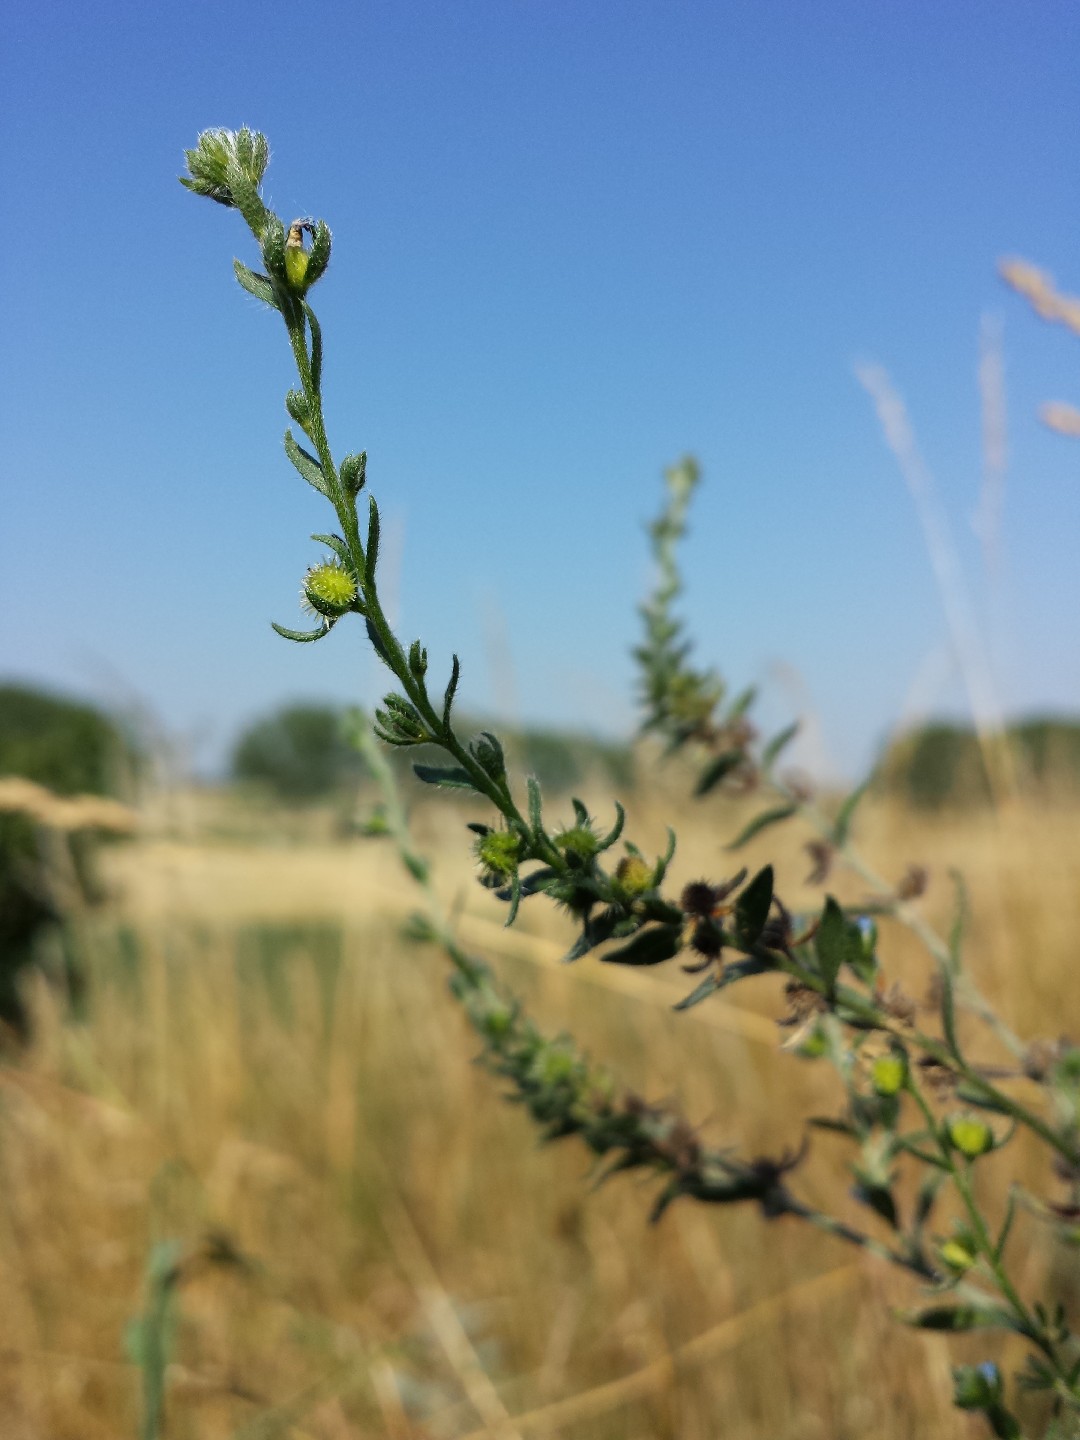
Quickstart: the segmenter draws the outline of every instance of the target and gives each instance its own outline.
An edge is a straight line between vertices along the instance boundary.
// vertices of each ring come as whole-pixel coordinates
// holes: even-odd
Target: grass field
[[[0,1068],[0,1434],[7,1440],[92,1440],[159,1435],[175,1440],[507,1436],[602,1440],[860,1440],[981,1434],[951,1407],[950,1362],[1003,1353],[996,1335],[978,1348],[904,1330],[889,1311],[917,1298],[914,1285],[789,1220],[769,1226],[754,1210],[710,1210],[682,1200],[650,1228],[648,1185],[625,1178],[591,1191],[587,1155],[572,1143],[540,1148],[528,1120],[473,1061],[478,1046],[445,991],[445,960],[401,938],[401,921],[417,900],[388,847],[213,804],[174,801],[148,820],[143,838],[107,855],[115,901],[77,934],[93,979],[87,1016],[73,1022],[42,983],[34,992],[38,1039],[23,1060]],[[472,880],[458,805],[422,810],[416,827],[467,945],[493,961],[547,1026],[571,1028],[593,1056],[650,1097],[675,1097],[712,1140],[754,1152],[799,1144],[801,1117],[839,1106],[828,1072],[778,1050],[776,982],[753,982],[684,1016],[670,1012],[681,975],[556,964],[569,932],[556,913],[526,906],[516,931],[503,932],[498,904]],[[894,880],[915,860],[931,870],[923,912],[944,927],[952,906],[951,865],[966,872],[974,913],[968,958],[983,987],[1023,1035],[1056,1034],[1071,1022],[1080,885],[1076,811],[1027,808],[925,821],[882,803],[866,810],[860,830],[869,859]],[[683,813],[674,881],[731,869],[723,848],[739,817],[721,802]],[[820,905],[795,827],[762,838],[747,863],[780,854],[780,893]],[[858,1213],[845,1196],[838,1141],[822,1135],[799,1179],[809,1198]],[[1050,1264],[1063,1294],[1076,1290],[1072,1253],[1051,1252],[1034,1221],[1022,1216],[1014,1243],[1030,1282]],[[907,933],[888,931],[882,948],[889,974],[923,993],[930,968]],[[988,1184],[1016,1163],[1037,1192],[1052,1184],[1042,1158],[1010,1149],[984,1163]],[[633,822],[634,837],[660,847],[662,805]],[[842,900],[863,893],[849,877],[830,881]],[[165,1363],[160,1413],[152,1376]]]

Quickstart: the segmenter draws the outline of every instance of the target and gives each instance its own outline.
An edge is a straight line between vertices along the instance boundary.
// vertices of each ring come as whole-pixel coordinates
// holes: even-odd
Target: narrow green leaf
[[[352,558],[347,545],[343,538],[337,535],[327,534],[312,534],[310,538],[317,543],[327,546],[346,569],[352,574],[353,570]]]
[[[1023,1333],[1021,1325],[1012,1313],[1000,1307],[988,1304],[969,1304],[947,1305],[934,1304],[920,1309],[897,1313],[897,1318],[911,1327],[937,1331],[965,1332],[988,1328],[998,1328]]]
[[[542,800],[539,782],[535,776],[528,776],[527,781],[527,787],[529,820],[534,834],[537,838],[543,833],[542,816]]]
[[[788,819],[798,811],[797,803],[788,803],[762,812],[748,823],[735,839],[727,846],[727,850],[735,850],[740,848],[763,830]]]
[[[686,1011],[701,1003],[721,987],[720,979],[715,971],[709,973],[698,985],[695,989],[672,1007],[676,1011]]]
[[[962,946],[969,913],[969,907],[966,884],[961,873],[954,869],[949,872],[954,884],[955,898],[955,911],[948,942],[950,962],[950,966],[954,974],[959,973],[962,963]]]
[[[510,928],[515,922],[522,897],[522,885],[520,875],[516,872],[511,879],[509,909],[506,921],[504,923],[504,928]]]
[[[800,721],[794,721],[770,740],[763,750],[761,758],[761,767],[764,771],[768,772],[779,757],[781,753],[795,737],[800,728]]]
[[[734,916],[734,926],[742,948],[749,952],[757,942],[766,924],[772,903],[774,883],[774,873],[771,865],[766,865],[741,892],[736,900]]]
[[[449,733],[451,722],[451,712],[460,677],[460,664],[458,656],[454,654],[452,661],[452,673],[444,694],[443,721],[443,733]]]
[[[563,963],[571,963],[581,958],[597,946],[614,937],[626,918],[618,907],[609,907],[585,922],[581,933],[563,958]]]
[[[955,1002],[952,973],[942,966],[939,970],[939,977],[941,988],[941,1009],[944,1038],[950,1051],[956,1058],[960,1059],[956,1027]]]
[[[284,440],[284,447],[291,462],[305,481],[320,493],[329,498],[329,488],[318,460],[301,447],[294,438],[290,430],[286,430]]]
[[[738,695],[728,709],[726,718],[729,723],[742,717],[749,709],[756,699],[757,695],[757,686],[750,686]]]
[[[415,763],[412,768],[416,777],[425,783],[442,787],[475,790],[475,784],[466,771],[459,767],[438,767]]]
[[[366,550],[367,579],[369,583],[373,581],[375,574],[378,556],[380,533],[380,522],[378,508],[373,495],[369,501],[369,521]]]
[[[829,996],[835,996],[837,976],[843,964],[861,959],[861,947],[858,929],[847,917],[837,901],[831,895],[826,898],[824,910],[814,938],[814,946],[820,975],[825,982]]]
[[[615,844],[621,835],[625,824],[625,810],[619,802],[615,800],[616,819],[612,828],[601,840],[598,845],[598,852],[605,851]]]
[[[832,839],[837,848],[841,848],[846,844],[855,812],[859,804],[870,788],[871,780],[867,779],[847,796],[840,808],[834,823]]]
[[[369,616],[366,621],[368,638],[377,655],[389,668],[393,669],[393,664],[389,653],[382,640],[376,627]]]
[[[238,260],[234,260],[234,270],[237,280],[244,289],[255,298],[277,309],[278,305],[276,293],[272,282],[268,277],[253,271]]]
[[[310,306],[305,300],[303,307],[308,324],[311,338],[310,353],[310,361],[312,384],[313,390],[317,396],[321,390],[323,351],[321,328],[317,319]]]
[[[298,643],[309,643],[319,640],[327,635],[335,622],[327,621],[317,629],[309,631],[297,631],[272,622],[272,628],[282,637]]]
[[[669,826],[667,830],[668,842],[664,854],[658,861],[654,871],[653,888],[659,888],[663,881],[670,863],[674,856],[677,842],[675,833]]]
[[[722,780],[739,766],[744,761],[744,751],[733,749],[724,752],[713,758],[701,773],[695,785],[693,793],[696,798],[702,798],[713,790]]]
[[[426,884],[430,874],[428,864],[422,857],[418,856],[411,851],[400,851],[402,860],[414,880],[421,884]]]
[[[640,966],[656,965],[672,958],[682,949],[682,927],[677,925],[658,925],[640,931],[625,945],[600,957],[606,963]]]
[[[994,1247],[993,1255],[996,1262],[1001,1261],[1009,1237],[1016,1210],[1017,1194],[1016,1185],[1010,1187],[1007,1199],[1005,1216],[1000,1230],[998,1239]]]

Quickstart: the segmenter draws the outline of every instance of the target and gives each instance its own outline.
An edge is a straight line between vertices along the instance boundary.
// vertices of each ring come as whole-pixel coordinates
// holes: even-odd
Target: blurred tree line
[[[897,739],[887,748],[876,769],[878,791],[919,809],[968,808],[992,804],[993,788],[985,749],[970,726],[934,722]],[[1041,801],[1075,801],[1080,795],[1080,722],[1065,718],[1036,718],[1008,727],[999,741],[1006,747],[1021,793]]]
[[[346,708],[300,703],[285,706],[256,721],[239,738],[232,754],[231,770],[234,781],[259,788],[287,804],[303,804],[331,798],[364,779],[366,771],[362,759],[346,738]],[[632,787],[634,771],[631,744],[551,729],[533,727],[514,731],[500,725],[500,738],[522,767],[537,775],[543,786],[554,793],[567,792],[591,778],[625,793]],[[391,758],[404,776],[411,778],[412,763],[426,759],[427,746],[392,754]],[[463,731],[483,729],[481,721],[470,727],[466,721]]]
[[[15,776],[36,783],[55,796],[116,796],[129,791],[138,762],[136,747],[118,723],[94,707],[28,687],[0,684],[0,778]],[[45,932],[55,933],[61,943],[61,963],[70,996],[77,999],[83,980],[62,925],[61,903],[48,871],[50,863],[41,818],[28,809],[0,807],[0,1027],[22,1034],[26,1023],[19,991],[19,975],[34,958]],[[66,879],[77,888],[79,904],[91,905],[102,896],[93,861],[100,836],[89,827],[63,836],[70,873]]]

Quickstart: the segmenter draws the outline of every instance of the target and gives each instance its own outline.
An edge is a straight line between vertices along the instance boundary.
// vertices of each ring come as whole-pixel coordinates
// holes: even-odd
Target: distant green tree
[[[134,765],[134,749],[115,722],[94,707],[28,687],[11,684],[0,686],[0,775],[14,775],[29,779],[58,794],[115,794]],[[0,813],[0,1018],[19,1033],[25,1033],[26,1017],[19,993],[19,975],[34,956],[35,945],[43,930],[61,919],[50,891],[41,881],[38,837],[31,821],[20,813]],[[94,901],[100,893],[93,866],[94,836],[89,832],[71,836],[71,855],[84,900]],[[68,984],[73,995],[81,989],[83,977],[69,957]]]
[[[921,810],[950,806],[970,807],[991,803],[992,797],[984,757],[974,730],[967,726],[936,722],[907,734],[890,745],[879,766],[879,782],[885,790]],[[1080,791],[1080,720],[1037,718],[1008,727],[1004,737],[1023,788],[1046,798]]]
[[[291,704],[256,721],[239,738],[232,756],[232,774],[237,780],[265,787],[277,798],[293,805],[327,798],[361,775],[364,767],[354,748],[345,739],[342,727],[343,710],[329,705]]]

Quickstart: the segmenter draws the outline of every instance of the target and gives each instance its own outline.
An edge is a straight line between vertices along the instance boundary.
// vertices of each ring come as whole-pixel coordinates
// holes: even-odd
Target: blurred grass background
[[[889,1312],[917,1297],[913,1284],[788,1221],[769,1225],[754,1210],[713,1210],[682,1201],[650,1228],[648,1185],[624,1178],[591,1192],[588,1157],[572,1144],[540,1147],[528,1121],[473,1062],[478,1046],[445,991],[445,961],[402,937],[402,922],[417,899],[388,847],[349,834],[341,806],[280,810],[233,793],[160,793],[144,810],[140,837],[101,855],[108,904],[75,917],[67,941],[87,973],[83,1018],[72,1018],[53,985],[28,970],[33,1043],[0,1070],[0,1434],[13,1440],[95,1440],[124,1435],[186,1437],[522,1437],[830,1440],[979,1434],[951,1405],[950,1363],[1001,1353],[999,1337],[959,1343],[905,1331]],[[463,824],[474,809],[439,797],[415,807],[415,828],[466,943],[492,960],[547,1027],[571,1029],[592,1055],[651,1098],[676,1098],[713,1141],[756,1152],[798,1145],[803,1117],[838,1105],[828,1072],[777,1049],[783,1001],[772,981],[757,981],[683,1016],[670,1012],[685,976],[556,963],[570,932],[560,915],[532,900],[514,933],[502,931],[500,905],[473,880]],[[946,927],[952,908],[951,866],[965,871],[975,913],[968,958],[986,992],[1024,1035],[1058,1034],[1071,987],[1080,892],[1075,803],[1043,795],[994,810],[942,806],[929,815],[888,794],[868,801],[859,830],[869,860],[897,882],[914,861],[930,871],[925,913]],[[726,873],[736,862],[724,850],[744,811],[725,798],[691,809],[674,774],[655,789],[636,786],[629,832],[645,848],[661,848],[665,820],[678,814],[680,843],[672,881]],[[777,859],[780,893],[814,907],[804,833],[794,823],[748,847],[747,864]],[[809,1198],[867,1222],[844,1192],[840,1141],[821,1135],[799,1180]],[[1050,1268],[1061,1294],[1076,1289],[1072,1253],[1050,1251],[1034,1220],[1022,1216],[1013,1243],[1027,1284]],[[924,994],[930,967],[903,930],[885,931],[886,974]],[[164,1415],[147,1411],[148,1352],[131,1322],[139,1313],[161,1322]],[[1011,1149],[985,1162],[984,1184],[1001,1186],[1017,1162],[1037,1193],[1051,1185],[1043,1157]],[[146,1269],[170,1255],[168,1303],[155,1311]],[[583,790],[602,815],[611,784],[607,771]],[[838,875],[828,882],[842,900],[862,892]]]

